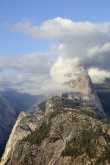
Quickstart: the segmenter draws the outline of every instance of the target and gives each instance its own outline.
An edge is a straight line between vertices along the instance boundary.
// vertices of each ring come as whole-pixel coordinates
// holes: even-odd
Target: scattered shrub
[[[95,111],[95,110],[90,107],[83,107],[81,111],[81,112],[86,114],[87,115],[92,117],[95,118],[97,117],[97,115]]]
[[[53,111],[55,112],[51,112],[49,116],[49,122],[52,118],[56,117],[60,112],[61,114],[61,111]]]
[[[92,129],[87,129],[89,130],[83,130],[69,141],[69,142],[66,143],[66,146],[63,152],[62,151],[62,156],[72,156],[77,157],[77,156],[82,154],[85,153],[91,158],[95,156],[96,152],[96,138],[95,134]]]
[[[95,165],[100,165],[98,164],[104,165],[106,160],[107,161],[110,163],[110,145],[109,143],[106,147],[105,145],[105,150],[103,151],[101,156],[99,157],[101,158],[98,158]]]
[[[42,102],[38,105],[38,106],[42,112],[45,112],[46,106],[46,101]]]
[[[50,129],[50,123],[46,123],[45,120],[41,125],[39,129],[37,130],[36,130],[26,137],[24,140],[30,142],[31,144],[35,144],[40,145],[42,141],[43,140],[47,137]]]

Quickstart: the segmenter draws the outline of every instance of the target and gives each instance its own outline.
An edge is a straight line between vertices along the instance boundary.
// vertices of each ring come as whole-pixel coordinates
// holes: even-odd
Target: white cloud
[[[49,39],[52,38],[62,39],[66,36],[69,39],[70,36],[74,37],[78,37],[77,36],[86,38],[86,36],[90,36],[90,34],[92,38],[90,40],[96,36],[100,35],[100,37],[110,32],[110,24],[109,22],[103,23],[95,23],[84,21],[86,22],[76,22],[69,19],[65,19],[60,17],[44,21],[41,25],[37,26],[38,25],[32,25],[32,23],[30,22],[19,22],[14,25],[13,26],[11,29],[13,31],[17,31],[22,32],[29,35],[33,37],[40,38],[45,38]]]
[[[48,81],[50,75],[49,74],[50,69],[52,64],[53,63],[51,59],[49,59],[49,54],[33,53],[31,54],[14,57],[1,57],[0,60],[0,71],[1,69],[0,78],[0,84],[1,88],[9,87],[10,88],[14,88],[19,90],[23,92],[27,92],[35,94],[39,94],[43,93],[42,89],[43,87],[43,83],[44,85],[46,81]]]
[[[110,77],[110,22],[98,23],[90,22],[88,21],[78,22],[68,19],[58,17],[54,19],[44,21],[41,25],[34,25],[30,22],[21,22],[17,23],[11,27],[11,31],[24,33],[24,34],[37,39],[38,40],[40,39],[45,40],[49,40],[55,45],[50,45],[51,51],[58,56],[55,63],[53,65],[53,56],[48,53],[45,55],[41,53],[33,53],[28,55],[24,55],[16,58],[15,57],[10,59],[2,58],[0,60],[0,70],[13,69],[17,72],[19,76],[15,77],[16,83],[13,85],[17,84],[16,87],[23,89],[33,91],[36,87],[36,92],[45,90],[53,87],[56,83],[61,82],[65,80],[65,74],[71,73],[75,74],[77,66],[81,63],[88,69],[91,76],[93,80],[98,82],[104,81],[104,79]],[[17,83],[20,82],[20,85],[18,85]],[[13,76],[11,79],[14,80]],[[8,81],[7,79],[6,77],[6,81]],[[50,79],[51,76],[51,81]],[[32,88],[33,85],[33,90]]]
[[[110,78],[110,71],[102,70],[97,69],[99,68],[91,68],[90,70],[89,68],[89,72],[88,70],[90,77],[91,75],[91,77],[93,81],[93,82],[97,83],[101,83],[104,82],[105,78]]]
[[[47,83],[44,90],[46,94],[47,93],[48,93],[60,95],[64,92],[68,92],[73,90],[78,92],[79,89],[75,86],[74,90],[72,86],[72,89],[71,86],[67,85],[69,81],[74,80],[75,80],[80,77],[79,76],[83,74],[87,75],[87,73],[84,68],[80,63],[78,59],[77,58],[71,59],[64,57],[66,58],[62,57],[59,57],[56,61],[52,66],[50,72],[50,74],[51,78],[49,82],[48,80],[48,85]]]
[[[76,75],[78,71],[79,64],[79,60],[77,58],[72,60],[68,58],[65,58],[59,57],[57,61],[54,64],[51,69],[51,76],[53,81],[60,84],[64,83],[70,79],[68,78],[72,78],[75,79]]]
[[[12,30],[22,32],[36,38],[37,39],[44,39],[51,40],[55,41],[56,45],[54,49],[54,51],[61,56],[71,58],[79,58],[79,60],[83,63],[88,66],[90,65],[94,66],[98,65],[102,68],[106,66],[104,66],[104,61],[105,59],[108,64],[107,66],[109,65],[108,60],[110,51],[110,22],[99,23],[95,23],[87,21],[81,22],[76,22],[69,19],[65,19],[59,17],[54,19],[44,21],[41,25],[34,25],[33,26],[31,22],[20,22],[14,25],[13,24]]]
[[[48,54],[46,53],[41,53],[35,52],[35,53],[23,55],[16,56],[6,57],[0,57],[0,69],[2,69],[4,67],[8,69],[9,68],[15,68],[16,70],[20,70],[24,72],[36,72],[38,74],[40,72],[40,74],[44,72],[49,69],[51,62],[50,64],[51,58],[49,61],[49,52]],[[40,70],[39,69],[40,67]]]

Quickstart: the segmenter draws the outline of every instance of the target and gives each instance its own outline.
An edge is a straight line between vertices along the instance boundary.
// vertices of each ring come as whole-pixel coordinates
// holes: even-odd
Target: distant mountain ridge
[[[94,84],[94,87],[97,93],[97,94],[99,97],[104,108],[105,113],[107,114],[108,118],[110,118],[110,79],[108,79],[103,82],[104,83],[98,84]]]
[[[17,116],[17,114],[13,107],[11,105],[6,98],[4,98],[1,94],[0,96],[0,154],[3,152],[4,146],[6,142],[12,128],[16,120]]]
[[[2,91],[1,92],[2,96],[4,96],[10,103],[14,108],[15,110],[18,114],[22,111],[26,111],[30,110],[31,107],[36,103],[36,104],[40,103],[43,98],[43,96],[41,95],[34,95],[26,93],[22,93],[13,89],[6,89]]]

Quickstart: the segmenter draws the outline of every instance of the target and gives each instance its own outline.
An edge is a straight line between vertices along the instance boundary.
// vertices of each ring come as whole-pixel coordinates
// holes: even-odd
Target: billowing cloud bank
[[[34,25],[30,22],[21,22],[17,23],[11,27],[11,32],[20,32],[38,40],[50,40],[51,46],[50,44],[51,54],[48,52],[44,53],[35,53],[12,58],[8,60],[4,58],[0,59],[1,78],[0,79],[1,84],[7,84],[10,86],[14,86],[20,90],[35,93],[41,93],[52,88],[59,82],[63,81],[64,75],[70,72],[74,73],[76,72],[76,68],[80,63],[85,66],[88,70],[91,77],[95,82],[103,82],[105,79],[110,77],[110,22],[101,23],[83,22],[76,22],[68,19],[60,18],[61,17],[50,20],[47,20],[40,25]],[[7,68],[10,72],[7,76],[6,72]],[[57,59],[56,57],[52,54],[56,54]]]

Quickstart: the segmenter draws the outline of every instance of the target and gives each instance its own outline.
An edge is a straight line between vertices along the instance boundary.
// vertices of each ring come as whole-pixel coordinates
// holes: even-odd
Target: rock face
[[[0,165],[62,165],[110,165],[110,125],[106,121],[104,112],[100,102],[98,98],[93,89],[92,84],[88,76],[84,74],[84,77],[75,81],[69,80],[66,84],[72,87],[70,92],[63,93],[62,96],[56,96],[50,97],[44,102],[37,107],[36,112],[30,113],[21,113],[15,125],[11,134],[4,153],[0,163]],[[74,87],[75,90],[77,85],[77,91],[72,90]],[[84,88],[86,90],[83,90],[83,85],[85,85]]]
[[[27,94],[23,94],[18,92],[11,89],[7,89],[3,91],[0,91],[0,123],[0,158],[3,152],[7,141],[9,137],[9,135],[16,121],[17,117],[21,111],[29,111],[32,109],[30,108],[35,102],[36,107],[40,101],[43,100],[43,96],[37,95],[39,96],[34,96]],[[34,111],[34,108],[33,109]]]
[[[82,68],[79,69],[81,70],[80,73],[77,74],[77,77],[74,81],[73,79],[69,77],[69,81],[68,81],[64,83],[68,86],[70,86],[71,90],[71,91],[76,91],[76,93],[74,92],[74,97],[80,97],[81,100],[84,106],[85,103],[86,107],[88,104],[88,106],[92,106],[96,107],[97,110],[101,112],[100,113],[104,114],[103,111],[103,109],[99,99],[94,89],[93,85],[89,76],[87,72]]]
[[[7,139],[9,135],[10,131],[12,128],[14,124],[17,117],[16,113],[9,103],[4,97],[0,95],[0,155],[3,151],[3,149]]]

